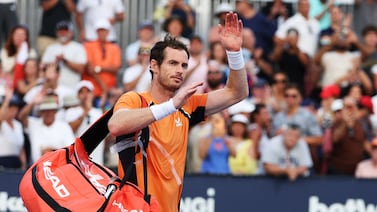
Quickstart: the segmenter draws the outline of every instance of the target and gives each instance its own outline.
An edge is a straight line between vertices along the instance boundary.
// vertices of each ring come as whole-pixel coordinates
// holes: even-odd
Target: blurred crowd
[[[236,0],[216,5],[213,18],[217,24],[223,24],[227,12],[236,12],[243,24],[243,53],[246,64],[250,93],[248,98],[194,126],[190,130],[186,169],[188,173],[245,175],[269,175],[287,178],[291,180],[312,175],[348,175],[363,178],[377,178],[377,115],[373,112],[377,110],[377,8],[377,0],[355,0],[350,11],[333,0],[299,0],[295,3],[288,3],[281,0],[268,1],[256,8],[254,0]],[[219,40],[216,23],[211,27],[205,37],[195,33],[195,26],[200,21],[194,8],[184,0],[163,0],[155,7],[154,20],[139,20],[136,40],[123,49],[119,45],[115,26],[127,18],[122,0],[39,0],[42,11],[41,28],[34,47],[30,43],[28,27],[19,23],[17,18],[15,0],[0,1],[1,48],[0,53],[0,169],[19,169],[24,170],[45,153],[71,144],[81,133],[114,104],[118,97],[128,91],[144,92],[150,88],[149,56],[151,47],[168,33],[189,46],[190,56],[185,83],[200,81],[205,83],[198,92],[204,93],[221,88],[226,82],[229,70],[225,50]],[[110,151],[115,139],[110,134],[91,156],[94,161],[112,168],[117,167],[117,155]],[[162,30],[156,30],[156,22],[162,22]]]

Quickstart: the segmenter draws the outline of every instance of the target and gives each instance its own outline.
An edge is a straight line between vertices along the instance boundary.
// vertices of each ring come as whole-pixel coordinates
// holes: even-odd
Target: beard
[[[183,82],[177,83],[171,81],[173,80],[169,78],[165,78],[168,76],[165,77],[161,75],[158,75],[158,81],[161,86],[162,87],[166,90],[173,92],[176,92],[181,86]]]
[[[220,79],[218,80],[208,80],[207,82],[208,86],[212,89],[214,89],[221,85],[222,84],[222,80]]]

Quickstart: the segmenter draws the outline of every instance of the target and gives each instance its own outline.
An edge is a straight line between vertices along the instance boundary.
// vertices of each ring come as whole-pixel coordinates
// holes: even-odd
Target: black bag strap
[[[109,131],[107,124],[109,120],[113,114],[113,108],[114,110],[113,106],[112,108],[103,114],[100,118],[96,120],[96,122],[91,125],[80,137],[81,140],[84,145],[85,149],[89,155],[93,152],[96,147],[101,143],[104,138],[108,135]]]

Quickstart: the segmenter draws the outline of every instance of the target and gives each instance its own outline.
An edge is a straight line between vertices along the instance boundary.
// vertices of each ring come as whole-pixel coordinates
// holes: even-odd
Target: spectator
[[[23,101],[27,104],[33,104],[33,99],[37,97],[34,97],[40,95],[45,96],[51,94],[56,94],[58,98],[58,103],[60,107],[62,107],[64,102],[63,100],[65,96],[69,96],[73,94],[71,89],[65,86],[58,83],[60,75],[59,74],[59,67],[54,63],[50,64],[47,64],[42,67],[42,72],[41,81],[42,83],[30,89],[25,95],[23,99]],[[37,110],[37,107],[33,107],[32,115],[38,115],[36,114]]]
[[[325,46],[331,43],[331,37],[335,32],[339,32],[342,28],[342,30],[347,29],[350,27],[351,23],[351,16],[349,15],[345,16],[345,15],[341,8],[337,6],[332,6],[330,9],[330,18],[331,22],[330,26],[326,28],[321,30],[320,34],[319,43],[320,47]]]
[[[343,101],[344,106],[339,115],[340,116],[335,116],[335,118],[331,128],[332,133],[331,138],[333,146],[332,150],[330,154],[328,163],[329,165],[327,173],[330,174],[339,174],[354,175],[357,164],[363,159],[365,151],[366,151],[365,147],[367,144],[366,135],[364,131],[360,120],[357,116],[357,102],[351,97],[345,97]]]
[[[261,162],[261,157],[262,153],[266,148],[266,147],[269,143],[271,132],[271,116],[266,105],[262,104],[256,104],[254,109],[251,113],[251,123],[248,128],[249,136],[252,141],[254,145],[254,149],[256,158],[258,161],[258,167],[257,174],[265,173],[264,172],[263,164]]]
[[[153,46],[157,39],[155,36],[154,31],[154,27],[153,22],[152,22],[148,20],[142,22],[139,26],[138,31],[138,40],[134,41],[134,42],[129,44],[126,49],[125,56],[127,64],[129,67],[138,63],[138,52],[141,47],[148,48],[150,49]]]
[[[141,92],[146,91],[150,89],[151,81],[152,76],[149,70],[149,64],[150,48],[141,46],[138,52],[138,62],[135,64],[129,67],[124,71],[123,78],[122,83],[123,81],[124,90],[127,91],[132,91]]]
[[[281,0],[272,0],[274,1],[270,1],[266,2],[266,5],[262,7],[262,13],[278,27],[283,23],[290,17],[293,16],[293,10],[292,3],[285,2]]]
[[[17,0],[9,0],[5,1],[0,2],[0,26],[3,31],[1,32],[0,37],[0,47],[3,43],[3,42],[7,40],[9,35],[11,31],[18,23],[18,17],[16,11],[16,6]]]
[[[321,85],[324,87],[333,84],[335,84],[338,79],[346,75],[354,66],[353,59],[359,57],[359,53],[349,51],[351,43],[357,42],[355,34],[350,31],[346,34],[342,33],[338,31],[332,35],[331,43],[320,48],[315,56],[314,61],[323,68],[322,81]]]
[[[222,88],[224,85],[223,80],[224,82],[224,76],[225,74],[223,70],[221,70],[220,64],[215,60],[209,60],[207,63],[208,71],[207,73],[206,86],[208,86],[204,88],[204,92],[208,92]]]
[[[250,100],[253,104],[257,104],[261,103],[263,104],[267,104],[270,99],[271,91],[270,86],[266,80],[259,78],[254,81],[252,87],[251,92],[252,98],[251,96]]]
[[[317,117],[317,121],[321,127],[324,132],[329,126],[330,128],[333,118],[333,112],[331,108],[331,104],[332,105],[334,100],[340,97],[341,92],[340,88],[336,85],[330,85],[328,86],[323,88],[320,94],[321,100],[321,105],[316,114]]]
[[[273,51],[270,56],[270,60],[278,64],[279,69],[286,74],[290,81],[290,82],[295,83],[299,86],[300,91],[302,91],[302,95],[306,94],[305,78],[307,73],[306,68],[308,65],[310,59],[308,55],[299,48],[298,43],[301,36],[300,35],[296,28],[287,29],[287,33],[286,38],[282,39],[282,43],[278,43],[275,47]]]
[[[229,71],[225,48],[222,45],[220,41],[216,41],[212,43],[211,43],[209,47],[208,60],[213,60],[217,61],[220,66],[220,70],[224,72],[225,74],[225,78],[226,79],[228,71]],[[225,82],[226,81],[224,79],[224,84]]]
[[[58,111],[55,117],[56,117],[57,120],[65,121],[66,115],[67,110],[73,107],[75,107],[80,105],[80,101],[77,96],[78,95],[67,95],[69,96],[64,96],[63,101],[63,105],[61,109],[59,110]]]
[[[271,52],[273,47],[273,43],[272,38],[276,30],[276,25],[272,24],[274,23],[268,19],[261,13],[256,10],[253,5],[253,1],[247,0],[236,0],[236,9],[239,14],[245,28],[250,28],[254,32],[256,40],[256,47],[263,49],[263,56],[265,57]]]
[[[268,81],[269,82],[273,81],[271,80],[273,73],[273,68],[269,61],[265,56],[264,58],[263,49],[255,46],[256,39],[254,34],[252,30],[248,28],[244,28],[242,32],[243,42],[243,50],[244,58],[246,62],[247,71],[248,75],[249,85],[250,86],[253,80],[254,80],[258,77]]]
[[[272,120],[273,128],[273,135],[278,135],[284,132],[288,124],[293,123],[299,125],[302,137],[303,140],[307,142],[311,151],[311,156],[315,164],[319,163],[318,158],[318,154],[317,150],[318,146],[322,144],[322,133],[319,124],[318,124],[314,114],[313,114],[306,109],[301,106],[302,101],[302,97],[298,87],[294,83],[286,86],[285,93],[285,99],[287,107],[286,110],[280,112],[273,116]]]
[[[204,91],[205,84],[207,77],[208,68],[207,63],[207,57],[205,53],[204,45],[203,41],[200,36],[194,35],[190,37],[190,43],[189,47],[190,57],[188,63],[188,70],[186,71],[186,75],[184,85],[187,85],[199,81],[204,82],[204,86],[203,86],[197,90],[197,93],[203,93]]]
[[[77,94],[79,101],[79,106],[73,107],[68,109],[65,114],[65,120],[70,126],[75,136],[78,137],[90,126],[100,117],[102,116],[102,109],[94,108],[92,103],[94,98],[93,93],[94,87],[91,82],[86,80],[80,81],[76,87]],[[104,146],[106,145],[102,141],[90,155],[94,162],[104,165]]]
[[[301,137],[300,126],[293,124],[289,124],[286,130],[283,134],[273,138],[271,140],[262,153],[262,158],[261,158],[266,174],[274,176],[283,176],[287,178],[292,181],[296,180],[299,176],[307,176],[310,174],[309,171],[313,164],[308,145]]]
[[[214,15],[218,20],[218,24],[223,25],[224,25],[225,21],[226,13],[233,11],[234,11],[234,9],[232,5],[228,3],[225,2],[218,5],[215,10]],[[213,26],[209,29],[207,40],[209,44],[210,44],[216,41],[219,41],[218,26],[217,24]]]
[[[360,161],[357,165],[355,173],[355,177],[357,178],[361,178],[376,179],[377,177],[377,140],[375,137],[371,143],[371,152],[370,154],[371,158]]]
[[[59,22],[64,21],[70,22],[72,13],[74,13],[76,8],[75,2],[78,0],[39,0],[42,11],[41,28],[37,40],[37,48],[39,55],[43,55],[45,50],[48,46],[57,42],[57,38],[55,28]]]
[[[335,81],[335,84],[342,87],[346,92],[347,95],[354,94],[356,94],[355,98],[358,100],[362,95],[371,94],[373,89],[372,83],[365,71],[360,69],[360,57],[355,57],[357,58],[353,58],[352,64],[353,62],[352,68],[343,76],[339,78]]]
[[[18,81],[17,85],[16,86],[16,92],[19,96],[22,99],[27,92],[32,88],[36,86],[41,83],[42,83],[42,79],[40,78],[40,74],[39,65],[38,61],[35,59],[29,58],[31,59],[27,59],[24,65],[23,70],[24,77]]]
[[[371,115],[374,113],[373,104],[370,96],[363,96],[359,99],[358,104],[358,117],[360,120],[366,136],[367,141],[371,143],[372,139],[376,137],[376,135],[373,130],[371,119]],[[368,152],[370,152],[370,150],[368,147]]]
[[[231,173],[228,162],[228,157],[231,155],[235,155],[234,149],[230,149],[231,147],[231,142],[227,136],[226,127],[226,123],[224,118],[220,112],[209,117],[209,120],[211,124],[211,132],[209,136],[205,138],[200,139],[199,144],[199,155],[202,161],[201,173],[214,174],[229,174]]]
[[[356,33],[359,37],[361,37],[361,33],[363,28],[369,25],[373,25],[377,23],[377,13],[374,12],[377,11],[377,2],[374,0],[357,0],[355,1],[354,1],[353,22],[353,27]]]
[[[367,74],[371,80],[374,85],[373,86],[374,94],[377,90],[377,84],[374,80],[374,74],[372,70],[373,65],[377,64],[377,27],[372,25],[371,26],[367,26],[363,29],[362,33],[364,46],[364,53],[362,50],[362,62],[361,67]]]
[[[104,108],[103,109],[104,112],[108,110],[113,106],[120,96],[124,93],[124,89],[121,87],[114,87],[108,91],[108,97]]]
[[[298,31],[300,36],[298,42],[298,46],[301,51],[305,53],[311,57],[313,57],[317,49],[318,35],[319,37],[320,29],[319,22],[315,19],[309,17],[310,4],[308,0],[298,0],[298,6],[297,13],[281,25],[279,27],[276,32],[275,37],[275,41],[276,45],[281,45],[281,44],[288,34],[287,33],[288,29],[294,28]]]
[[[96,25],[96,20],[106,20],[110,22],[111,26],[109,29],[109,34],[107,40],[114,43],[117,39],[115,29],[113,25],[124,20],[124,6],[121,0],[101,0],[97,1],[87,0],[79,0],[77,4],[76,11],[76,23],[79,30],[80,38],[81,41],[93,41],[97,40]]]
[[[83,45],[73,40],[73,26],[71,22],[61,21],[56,26],[56,32],[58,43],[53,44],[48,46],[43,56],[41,61],[43,64],[50,63],[57,63],[60,69],[59,84],[72,88],[72,92],[74,92],[73,89],[81,79],[87,59],[87,55],[83,46]]]
[[[310,0],[310,7],[309,16],[312,17],[313,17],[319,21],[320,26],[321,30],[325,29],[329,27],[331,23],[330,15],[329,11],[334,4],[335,0]]]
[[[0,53],[0,58],[2,62],[4,72],[9,73],[11,77],[14,82],[13,86],[16,86],[16,78],[17,80],[23,77],[21,71],[22,73],[22,67],[25,62],[27,58],[37,58],[37,54],[35,50],[31,46],[29,38],[29,31],[27,27],[21,25],[17,25],[12,29],[6,42]],[[19,64],[21,68],[16,70],[17,64]]]
[[[284,72],[279,71],[274,73],[273,78],[273,82],[271,86],[271,95],[268,106],[271,113],[273,115],[277,113],[286,109],[286,105],[285,98],[284,93],[285,95],[285,89],[286,85],[290,82],[287,76]]]
[[[1,142],[0,155],[0,169],[3,168],[22,169],[22,170],[26,169],[27,165],[26,152],[25,154],[24,144],[25,140],[24,137],[22,124],[16,119],[21,103],[20,99],[14,94],[12,88],[7,87],[5,90],[5,95],[1,96],[0,109],[0,138]]]
[[[228,134],[230,137],[232,146],[231,148],[235,150],[235,155],[229,157],[229,166],[233,175],[252,175],[256,173],[257,169],[257,163],[256,152],[254,148],[255,146],[250,138],[248,138],[248,132],[249,118],[242,114],[237,114],[232,116],[231,121],[229,125]]]
[[[185,45],[189,47],[190,43],[190,40],[188,39],[189,38],[183,37],[184,24],[182,20],[179,16],[172,16],[170,17],[164,21],[163,26],[163,31],[164,31],[161,36],[161,41],[167,35],[165,34],[170,34],[170,36],[174,37],[178,40],[185,44]]]
[[[3,96],[5,93],[5,88],[8,87],[12,87],[12,79],[9,73],[5,72],[2,66],[2,63],[0,59],[0,96]]]
[[[183,28],[182,35],[182,36],[186,38],[190,38],[194,31],[195,27],[195,17],[196,15],[194,10],[190,5],[185,2],[185,0],[171,0],[166,4],[165,9],[165,13],[164,15],[166,20],[172,17],[173,16],[179,17],[180,20],[181,18]]]
[[[19,115],[24,127],[27,128],[29,137],[30,138],[32,157],[32,162],[37,161],[42,155],[46,153],[69,145],[73,143],[75,138],[73,133],[68,123],[60,121],[55,119],[55,115],[59,107],[56,97],[51,95],[49,96],[44,96],[41,94],[37,94],[33,99],[31,104],[27,104],[21,111]],[[28,115],[31,111],[33,105],[38,105],[38,109],[40,113],[40,117],[33,117]]]
[[[97,31],[98,39],[95,41],[90,42],[86,42],[84,45],[88,58],[88,62],[87,66],[86,71],[83,76],[83,79],[88,80],[92,82],[94,86],[94,102],[95,107],[103,108],[106,101],[108,91],[116,86],[117,82],[117,74],[120,69],[122,64],[121,49],[117,44],[106,41],[108,36],[111,28],[111,23],[107,20],[103,19],[97,21],[95,27]]]

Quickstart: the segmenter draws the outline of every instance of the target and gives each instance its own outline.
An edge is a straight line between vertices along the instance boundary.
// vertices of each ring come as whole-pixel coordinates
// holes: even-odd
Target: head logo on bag
[[[112,114],[113,110],[111,109],[100,118],[70,146],[51,152],[45,154],[29,168],[22,178],[19,188],[20,194],[27,210],[31,212],[50,211],[78,211],[82,210],[86,211],[109,212],[117,211],[126,212],[136,212],[159,211],[159,206],[157,200],[141,190],[135,185],[131,183],[125,178],[121,180],[109,169],[93,162],[89,159],[89,155],[108,134],[107,123]]]
[[[69,196],[70,194],[66,187],[62,184],[59,183],[61,183],[60,179],[56,176],[54,176],[54,175],[50,168],[52,163],[49,161],[47,161],[43,163],[43,167],[45,178],[51,182],[53,188],[59,196],[63,198]]]

